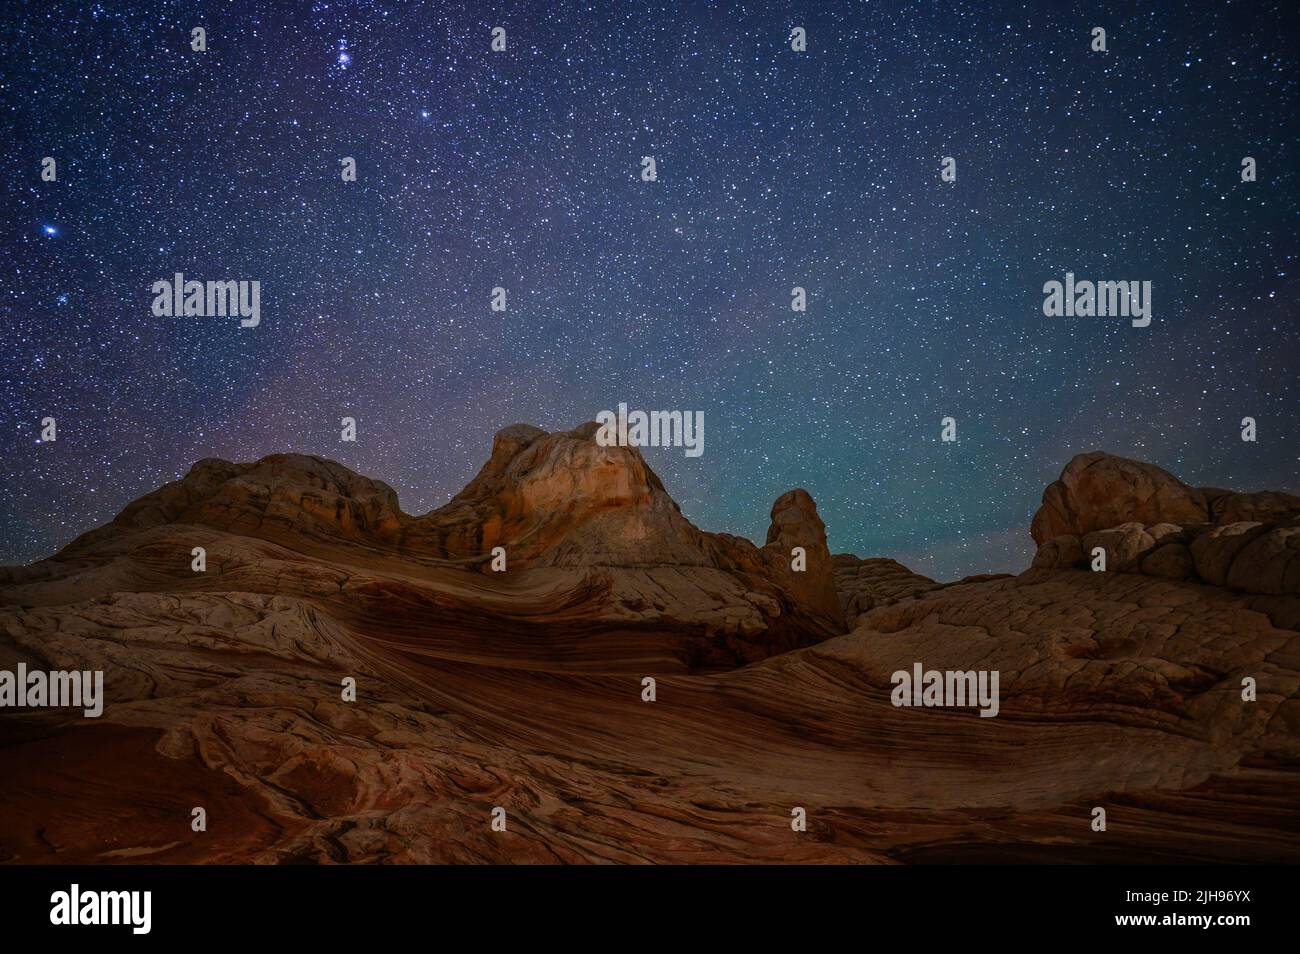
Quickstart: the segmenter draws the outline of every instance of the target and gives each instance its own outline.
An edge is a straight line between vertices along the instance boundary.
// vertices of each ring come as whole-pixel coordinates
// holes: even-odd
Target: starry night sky
[[[816,497],[834,550],[893,557],[938,578],[1025,568],[1032,553],[1027,527],[1043,490],[1072,455],[1097,448],[1158,463],[1194,485],[1300,491],[1298,191],[1300,7],[1293,1],[1129,4],[1005,3],[273,3],[6,3],[0,14],[1,227],[0,564],[42,558],[206,456],[245,461],[287,450],[322,455],[394,485],[408,513],[443,505],[486,460],[494,431],[518,420],[566,430],[625,400],[632,408],[704,410],[704,457],[658,448],[644,452],[688,517],[703,528],[763,539],[772,500],[795,485]],[[261,280],[261,326],[243,330],[236,318],[154,318],[151,285],[180,271],[189,278]],[[1080,279],[1153,281],[1154,317],[1147,329],[1117,318],[1044,318],[1042,285],[1070,271]],[[339,443],[339,419],[358,419],[358,443]],[[942,416],[958,419],[958,443],[939,442]],[[40,418],[58,419],[58,441],[39,442]],[[809,51],[791,52],[790,27],[807,28]],[[1240,419],[1257,418],[1259,443],[1241,442]],[[190,27],[207,29],[208,53],[190,51]],[[808,312],[790,311],[792,286],[808,288]],[[941,157],[957,158],[957,183],[940,182]],[[58,182],[40,181],[41,157],[58,159]],[[341,157],[358,159],[359,181],[341,182]],[[1092,27],[1107,28],[1108,53],[1090,51]],[[509,311],[489,310],[495,285],[508,288]],[[641,157],[656,158],[659,181],[640,181]],[[1245,155],[1257,158],[1258,182],[1239,181]],[[488,50],[495,25],[507,28],[507,52]]]

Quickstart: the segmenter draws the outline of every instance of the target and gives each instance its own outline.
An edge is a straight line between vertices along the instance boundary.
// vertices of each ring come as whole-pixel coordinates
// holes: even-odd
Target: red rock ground
[[[8,862],[707,862],[1300,861],[1300,498],[1188,488],[1160,469],[1100,454],[1076,458],[1047,492],[1033,528],[1040,555],[1027,572],[939,585],[889,560],[830,555],[814,502],[800,490],[778,500],[766,546],[693,528],[634,449],[598,447],[589,426],[558,435],[519,424],[500,433],[482,473],[450,504],[422,517],[403,514],[391,489],[326,460],[283,455],[244,465],[208,460],[45,562],[0,570],[0,667],[103,669],[108,700],[99,720],[65,710],[5,711],[0,733],[0,858]],[[991,719],[970,708],[894,708],[890,674],[920,661],[928,669],[998,669],[1002,710]],[[1087,570],[1094,545],[1108,551],[1108,571]],[[808,571],[790,572],[791,547],[807,549]],[[191,571],[191,547],[207,548],[207,572]],[[190,831],[192,807],[207,809],[207,832]],[[507,571],[491,571],[492,547],[506,547]],[[791,830],[791,808],[807,809],[807,832]],[[340,699],[345,676],[357,678],[357,702]],[[1107,809],[1107,831],[1091,830],[1093,806]],[[490,829],[493,807],[507,809],[507,831]],[[656,678],[656,702],[641,701],[643,677]],[[1242,701],[1243,677],[1257,680],[1257,700]]]

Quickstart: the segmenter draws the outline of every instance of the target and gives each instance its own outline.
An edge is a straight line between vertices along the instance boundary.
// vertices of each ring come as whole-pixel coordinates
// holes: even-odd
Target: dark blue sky
[[[686,514],[700,526],[763,539],[772,500],[794,485],[815,495],[835,550],[894,557],[939,578],[1026,566],[1029,522],[1042,490],[1072,455],[1098,448],[1159,463],[1195,485],[1298,490],[1298,11],[1285,2],[1192,4],[806,3],[774,4],[8,3],[0,14],[2,202],[0,564],[44,557],[205,456],[247,460],[284,450],[320,454],[393,484],[409,513],[439,507],[475,473],[499,428],[519,420],[564,430],[617,405],[705,412],[705,454],[645,451]],[[261,281],[261,326],[244,330],[234,318],[154,318],[151,284],[180,270],[189,278]],[[1152,281],[1153,323],[1141,330],[1118,318],[1044,318],[1042,285],[1070,271],[1082,279]],[[358,444],[338,442],[341,416],[359,420]],[[958,419],[958,443],[938,441],[943,416]],[[42,417],[58,419],[59,440],[38,443]],[[189,28],[206,27],[209,51],[190,51]],[[808,29],[808,52],[790,51],[790,27]],[[1260,441],[1242,443],[1238,422],[1256,417]],[[808,288],[808,312],[790,311],[792,286]],[[490,29],[507,28],[507,52],[489,52]],[[341,182],[341,157],[358,159],[359,181]],[[659,181],[640,182],[641,157],[656,158]],[[1241,158],[1256,157],[1259,181],[1241,183]],[[508,288],[508,312],[488,309],[495,285]],[[941,157],[957,158],[957,182],[940,182]],[[40,181],[42,157],[58,159],[58,182]],[[1107,29],[1107,53],[1090,50],[1092,27]]]

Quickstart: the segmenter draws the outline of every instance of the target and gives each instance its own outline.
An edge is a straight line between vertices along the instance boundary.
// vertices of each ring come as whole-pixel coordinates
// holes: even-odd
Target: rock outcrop
[[[1296,497],[1189,488],[1158,468],[1093,453],[1071,461],[1034,519],[1035,568],[939,584],[889,559],[830,554],[816,504],[800,489],[777,499],[765,545],[694,528],[635,449],[599,447],[592,424],[558,434],[519,424],[499,432],[481,472],[447,505],[422,516],[403,513],[390,487],[319,458],[280,454],[248,465],[207,460],[38,565],[0,569],[0,666],[104,671],[105,713],[93,721],[65,708],[5,711],[0,728],[0,862],[519,862],[1300,861],[1300,651]],[[923,668],[1000,674],[999,715],[983,719],[974,708],[894,706],[894,673]],[[494,806],[507,808],[509,832],[493,834],[487,822]],[[1109,554],[1107,573],[1084,570],[1094,546]],[[191,832],[190,809],[208,808],[209,831]],[[1095,805],[1109,811],[1104,838],[1089,827]],[[791,807],[807,809],[808,831],[791,831]],[[193,547],[206,549],[206,571],[191,570]],[[345,678],[357,681],[355,702],[339,692]]]
[[[1070,461],[1059,478],[1045,490],[1040,508],[1033,518],[1030,534],[1038,545],[1062,535],[1079,535],[1116,526],[1125,522],[1188,524],[1209,522],[1209,510],[1203,493],[1184,484],[1172,475],[1155,465],[1129,460],[1100,452],[1078,455]]]
[[[854,625],[859,617],[872,609],[904,599],[920,596],[942,585],[929,578],[913,572],[893,559],[885,558],[861,559],[852,554],[836,554],[833,559],[835,585],[842,598],[845,617],[850,626]]]
[[[1034,518],[1031,532],[1039,546],[1033,566],[1042,569],[1091,567],[1096,553],[1104,550],[1107,571],[1138,573],[1163,579],[1197,581],[1257,594],[1300,594],[1300,496],[1276,492],[1238,493],[1217,489],[1195,490],[1159,468],[1099,452],[1075,457],[1045,493],[1042,506]]]
[[[85,534],[52,558],[29,568],[0,568],[0,583],[11,583],[7,600],[35,604],[64,601],[69,592],[190,588],[206,583],[190,570],[192,546],[204,546],[226,584],[257,592],[317,597],[337,586],[340,567],[355,584],[357,570],[399,573],[411,595],[422,592],[418,577],[450,568],[481,573],[482,606],[510,599],[523,583],[567,592],[572,614],[666,632],[677,657],[692,668],[733,665],[816,642],[843,631],[843,617],[833,581],[824,528],[811,497],[801,490],[782,496],[774,506],[769,544],[761,548],[740,537],[702,532],[688,521],[635,447],[601,447],[594,439],[598,425],[590,423],[569,432],[549,433],[529,425],[512,425],[497,434],[488,460],[470,483],[446,505],[422,516],[403,513],[392,488],[325,459],[299,455],[273,455],[250,465],[204,459],[184,477],[131,504],[108,525]],[[800,573],[791,570],[790,550],[805,547],[809,565]],[[410,597],[412,614],[433,613],[423,597]],[[494,551],[509,571],[493,570]],[[356,598],[343,593],[338,598],[352,606]],[[280,550],[315,559],[287,558]]]
[[[803,489],[794,489],[778,498],[771,511],[771,520],[764,549],[770,553],[777,565],[786,567],[785,585],[800,601],[825,617],[840,623],[843,616],[824,525],[811,496]],[[797,560],[800,569],[794,569]]]

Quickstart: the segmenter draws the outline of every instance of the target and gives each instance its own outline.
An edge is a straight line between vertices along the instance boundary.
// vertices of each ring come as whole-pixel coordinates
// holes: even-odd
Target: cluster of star
[[[70,3],[24,5],[4,15],[7,214],[0,396],[8,438],[0,471],[0,563],[42,558],[205,456],[244,460],[289,450],[323,455],[392,484],[411,513],[442,505],[486,459],[494,430],[518,421],[564,430],[618,405],[702,410],[709,424],[705,456],[645,452],[687,515],[702,527],[762,538],[771,501],[794,485],[814,494],[835,550],[895,557],[937,577],[1023,568],[1029,555],[1028,523],[1042,489],[1074,454],[1099,449],[1157,462],[1192,483],[1296,490],[1296,116],[1292,3],[1163,5],[1137,14],[1047,3],[998,10],[986,4],[620,4],[487,15],[475,4],[316,3],[306,12],[247,0],[212,14],[176,3],[153,13]],[[1152,324],[1043,315],[1042,285],[1067,274],[1153,283]],[[151,314],[151,285],[174,275],[261,282],[261,322]],[[1257,444],[1237,439],[1243,415],[1260,421]],[[357,419],[357,443],[339,443],[341,417]],[[39,441],[43,418],[58,419],[58,441]],[[1241,182],[1242,157],[1257,159],[1257,181]],[[790,309],[794,286],[807,289],[807,311]],[[951,416],[959,439],[940,441],[941,419]],[[506,311],[488,307],[496,287],[508,290]],[[57,160],[57,179],[41,178],[42,158]],[[1106,28],[1107,50],[1092,49],[1096,26]],[[339,175],[344,157],[355,160],[355,182]],[[955,159],[955,181],[941,178],[943,158]]]

